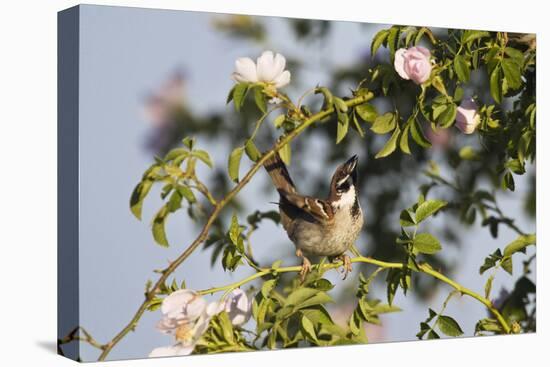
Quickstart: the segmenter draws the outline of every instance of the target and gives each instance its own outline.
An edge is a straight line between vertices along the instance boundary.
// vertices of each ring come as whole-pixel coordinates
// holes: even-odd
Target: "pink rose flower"
[[[476,129],[480,122],[480,116],[478,112],[478,107],[474,100],[470,98],[471,99],[463,99],[460,105],[457,109],[456,121],[455,125],[462,133],[467,134],[472,134]]]
[[[428,80],[432,69],[432,65],[430,59],[431,54],[429,50],[420,46],[407,49],[401,48],[395,52],[394,67],[396,71],[403,79],[410,80],[417,84],[421,84]]]

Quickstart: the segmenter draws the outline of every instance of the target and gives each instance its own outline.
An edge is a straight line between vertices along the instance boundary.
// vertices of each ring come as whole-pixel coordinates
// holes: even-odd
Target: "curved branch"
[[[511,329],[501,313],[495,308],[490,300],[464,286],[435,270],[427,263],[419,264],[420,272],[431,276],[447,284],[462,294],[468,295],[483,304],[496,318],[506,333],[510,333]],[[276,273],[299,272],[302,266],[290,266],[292,267],[275,268],[264,268],[260,271],[244,279],[225,286],[210,288],[197,292],[203,295],[216,293],[223,291],[228,292],[249,282],[267,275]],[[407,266],[402,263],[394,263],[377,260],[369,257],[358,256],[351,259],[351,263],[368,263],[385,269],[392,268],[396,268],[401,269]],[[342,261],[328,264],[317,264],[312,267],[324,271],[342,266]]]
[[[104,349],[98,359],[100,361],[104,360],[115,345],[131,331],[135,328],[138,322],[146,310],[149,303],[155,296],[158,292],[161,286],[174,271],[206,240],[211,227],[223,209],[241,190],[252,178],[265,162],[284,146],[295,138],[311,125],[325,118],[334,112],[334,108],[331,106],[315,114],[308,118],[294,130],[283,137],[254,164],[241,180],[224,198],[217,202],[207,221],[199,234],[189,247],[166,268],[160,272],[162,275],[147,293],[145,299],[126,326],[120,332],[115,335],[113,339],[104,345]],[[353,107],[359,105],[368,101],[374,97],[372,93],[359,96],[350,99],[345,102],[348,107]]]

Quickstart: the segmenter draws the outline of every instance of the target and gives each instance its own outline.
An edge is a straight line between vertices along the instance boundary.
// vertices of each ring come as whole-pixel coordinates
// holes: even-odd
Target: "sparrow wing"
[[[287,204],[310,215],[318,221],[323,222],[330,221],[333,217],[333,213],[331,205],[327,201],[307,196],[300,195],[295,193],[290,193],[279,189],[279,193],[282,199],[280,205],[284,208]]]

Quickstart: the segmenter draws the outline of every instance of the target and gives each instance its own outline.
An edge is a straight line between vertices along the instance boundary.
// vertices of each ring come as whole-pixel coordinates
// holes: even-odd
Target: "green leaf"
[[[254,161],[255,162],[261,157],[261,153],[257,148],[254,143],[251,139],[248,139],[245,144],[245,151],[250,160]]]
[[[188,187],[184,185],[178,185],[177,188],[177,192],[190,203],[194,203],[196,202],[196,198],[192,190]]]
[[[413,240],[413,246],[418,252],[426,254],[434,254],[441,250],[441,245],[438,239],[432,235],[428,233],[421,233],[417,234]]]
[[[416,222],[419,223],[428,217],[434,214],[442,208],[446,206],[447,202],[440,200],[426,200],[416,208],[415,214]]]
[[[288,143],[286,144],[280,148],[279,152],[278,152],[281,158],[286,165],[290,165],[291,161],[291,148],[290,143]]]
[[[479,272],[481,275],[487,270],[495,266],[497,262],[501,260],[502,258],[502,254],[499,248],[497,250],[484,259],[484,264],[480,267]]]
[[[515,184],[513,176],[511,172],[509,171],[507,171],[504,175],[503,177],[502,184],[503,187],[508,189],[511,191],[515,191]]]
[[[503,59],[501,64],[503,72],[509,87],[512,89],[517,89],[522,85],[521,78],[521,67],[512,59]]]
[[[185,137],[182,141],[183,145],[187,147],[189,150],[193,150],[196,140],[195,138],[191,137]]]
[[[286,115],[282,114],[276,117],[273,122],[275,127],[278,128],[282,126],[286,119]]]
[[[464,31],[462,38],[462,43],[464,44],[472,42],[477,39],[478,39],[490,36],[489,32],[485,31],[467,30],[468,31]]]
[[[500,264],[503,269],[504,270],[511,275],[513,274],[513,262],[511,257],[507,257],[505,256],[502,260]]]
[[[375,121],[378,116],[378,114],[376,108],[371,104],[367,103],[363,103],[363,104],[356,106],[355,109],[356,113],[365,121],[371,123]]]
[[[168,247],[169,246],[166,235],[165,230],[165,221],[169,211],[166,205],[158,211],[153,220],[152,229],[153,237],[156,243],[164,247]]]
[[[426,138],[418,121],[418,120],[414,119],[411,124],[411,128],[410,129],[413,140],[420,146],[424,148],[428,148],[431,147],[431,142]]]
[[[337,133],[336,144],[338,144],[344,139],[348,132],[349,124],[349,119],[347,118],[343,119],[343,122],[339,117],[337,125]]]
[[[268,298],[272,291],[276,285],[277,279],[269,279],[263,283],[261,289],[261,294],[264,296],[262,297]]]
[[[380,31],[375,35],[371,44],[371,56],[373,59],[378,49],[386,39],[388,37],[389,31],[386,29]]]
[[[407,154],[411,154],[410,148],[409,145],[409,134],[410,126],[411,125],[407,124],[400,138],[399,143],[400,148],[402,152]]]
[[[307,338],[316,343],[319,343],[315,330],[315,328],[312,322],[304,315],[301,319],[301,328],[302,332],[306,335]]]
[[[490,89],[491,95],[495,101],[495,102],[500,103],[502,99],[501,76],[501,68],[499,67],[495,67],[491,73],[490,76]]]
[[[450,127],[454,122],[456,117],[457,111],[457,107],[455,103],[449,103],[443,112],[438,116],[437,121],[438,123],[441,127],[446,128]]]
[[[213,164],[208,152],[207,152],[203,150],[196,150],[192,152],[192,154],[195,158],[196,157],[204,163],[211,168],[213,167]]]
[[[247,83],[238,83],[234,88],[232,96],[233,102],[235,106],[236,111],[240,111],[241,108],[244,103],[246,95],[249,89],[249,84]]]
[[[229,157],[228,166],[228,172],[230,177],[232,181],[237,182],[239,181],[239,172],[240,164],[242,156],[244,149],[244,147],[240,146],[242,147],[238,147],[233,150]]]
[[[505,247],[504,252],[503,251],[504,256],[510,256],[519,251],[525,252],[525,248],[530,245],[534,245],[536,242],[536,234],[530,234],[528,235],[521,235]]]
[[[377,134],[385,134],[395,129],[397,122],[395,114],[391,113],[392,112],[388,112],[376,118],[373,125],[371,126],[371,130]]]
[[[132,193],[130,200],[130,209],[134,216],[139,220],[141,220],[142,210],[143,201],[149,192],[154,182],[154,181],[149,179],[145,179],[139,183],[135,188]]]
[[[397,46],[399,39],[400,28],[396,26],[392,26],[389,31],[388,37],[387,38],[387,42],[388,48],[390,52],[390,56],[393,63],[393,61],[395,52],[397,48]]]
[[[454,68],[457,75],[460,81],[465,82],[469,81],[470,75],[470,71],[468,63],[462,55],[456,55],[454,59]]]
[[[394,131],[390,138],[386,143],[382,149],[376,154],[375,159],[377,159],[385,157],[391,154],[396,148],[397,141],[400,133],[400,129],[397,127]]]
[[[437,320],[436,323],[440,330],[442,332],[448,336],[457,337],[463,335],[463,332],[458,323],[450,316],[440,315]]]
[[[430,330],[428,334],[428,338],[429,340],[436,339],[440,339],[439,335],[433,330]]]
[[[257,86],[259,87],[254,88],[254,98],[256,106],[258,107],[261,112],[265,114],[267,111],[267,102],[261,86]]]
[[[403,210],[400,214],[400,225],[403,227],[415,226],[417,224],[412,212],[409,210]]]
[[[241,228],[238,222],[238,218],[236,214],[237,213],[233,213],[229,230],[228,235],[229,233],[229,238],[234,245],[238,245],[238,240],[240,237],[241,232]]]

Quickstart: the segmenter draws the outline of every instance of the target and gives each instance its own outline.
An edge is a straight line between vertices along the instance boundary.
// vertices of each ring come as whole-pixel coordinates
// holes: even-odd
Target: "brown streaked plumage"
[[[329,194],[326,200],[298,194],[295,186],[284,163],[277,153],[264,164],[280,196],[279,207],[282,224],[289,237],[296,247],[296,255],[304,259],[301,274],[302,281],[312,265],[306,255],[328,256],[342,259],[344,263],[344,270],[346,275],[351,269],[350,259],[345,253],[357,238],[363,225],[363,217],[356,190],[357,174],[357,156],[354,156],[336,169],[331,181]]]

